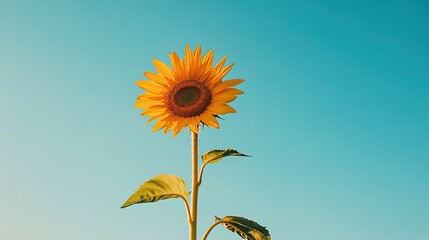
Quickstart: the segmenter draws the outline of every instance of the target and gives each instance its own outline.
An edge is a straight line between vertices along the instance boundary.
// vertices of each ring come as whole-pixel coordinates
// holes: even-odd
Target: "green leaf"
[[[226,228],[232,231],[237,233],[241,238],[251,240],[270,240],[270,236],[269,232],[266,228],[251,220],[242,217],[234,216],[227,216],[221,219],[215,216],[216,221],[221,221]]]
[[[225,157],[232,156],[241,156],[250,157],[250,156],[240,153],[237,151],[233,149],[230,148],[226,150],[220,150],[218,149],[212,150],[206,153],[201,156],[202,160],[205,164],[210,163],[210,164],[215,163],[221,160]]]
[[[162,174],[153,178],[148,181],[144,182],[136,192],[132,195],[129,198],[120,208],[124,208],[132,205],[138,203],[142,203],[155,202],[159,200],[182,197],[182,198],[186,199],[189,193],[186,190],[186,184],[183,179],[173,175],[166,174]]]

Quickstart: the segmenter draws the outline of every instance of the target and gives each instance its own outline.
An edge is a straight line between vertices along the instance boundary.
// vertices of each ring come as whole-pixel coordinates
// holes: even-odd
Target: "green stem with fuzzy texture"
[[[202,240],[206,240],[208,236],[212,230],[215,226],[221,223],[223,223],[223,221],[221,220],[217,220],[219,221],[215,221],[207,230],[202,239]]]
[[[191,203],[191,219],[189,220],[190,234],[190,240],[196,240],[197,238],[197,210],[198,194],[198,190],[199,186],[198,183],[199,178],[198,177],[198,134],[193,132],[192,133],[192,182]]]

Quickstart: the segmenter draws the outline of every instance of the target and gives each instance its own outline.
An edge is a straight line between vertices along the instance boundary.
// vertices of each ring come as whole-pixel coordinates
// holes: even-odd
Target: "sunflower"
[[[158,73],[148,72],[143,73],[149,80],[140,80],[135,83],[146,92],[138,97],[135,107],[144,109],[141,115],[150,117],[147,122],[158,120],[154,125],[152,130],[157,131],[164,128],[164,135],[171,130],[174,138],[183,128],[188,127],[193,133],[198,133],[200,125],[205,125],[215,128],[219,128],[219,124],[216,118],[220,115],[237,112],[228,104],[237,98],[237,95],[244,93],[233,87],[243,82],[241,79],[223,80],[226,74],[230,71],[234,64],[224,67],[226,56],[224,57],[213,67],[213,50],[211,50],[203,56],[199,44],[192,53],[188,44],[185,49],[183,62],[175,52],[169,54],[172,67],[156,59],[152,60]]]

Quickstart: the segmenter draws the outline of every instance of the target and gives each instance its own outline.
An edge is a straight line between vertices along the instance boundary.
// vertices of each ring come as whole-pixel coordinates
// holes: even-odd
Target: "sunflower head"
[[[164,134],[172,130],[173,137],[177,135],[183,128],[188,127],[193,133],[198,133],[200,125],[206,125],[210,127],[219,128],[218,122],[216,118],[220,115],[230,113],[235,113],[235,110],[227,104],[238,98],[235,96],[244,93],[233,87],[243,82],[241,79],[223,80],[225,76],[231,69],[233,64],[224,67],[226,57],[224,57],[213,67],[213,50],[211,50],[203,56],[199,44],[192,53],[188,44],[185,49],[184,58],[182,61],[175,52],[169,54],[171,62],[171,67],[156,59],[152,60],[158,73],[148,72],[143,73],[149,80],[140,80],[135,83],[146,92],[137,97],[136,107],[145,109],[141,115],[150,117],[147,122],[157,120],[153,127],[153,132],[164,128]]]

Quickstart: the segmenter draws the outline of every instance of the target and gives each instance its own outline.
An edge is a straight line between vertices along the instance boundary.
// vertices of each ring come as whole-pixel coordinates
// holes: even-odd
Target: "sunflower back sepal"
[[[227,229],[238,234],[241,238],[251,240],[270,240],[271,238],[268,230],[256,222],[243,217],[235,216],[226,216],[222,218],[215,217],[215,221],[218,222],[220,221]]]
[[[186,184],[184,180],[177,176],[168,174],[161,174],[145,182],[139,187],[134,194],[130,196],[126,202],[120,207],[123,208],[139,203],[144,203],[155,202],[161,200],[173,198],[179,198],[187,199],[189,193],[186,189]]]
[[[201,158],[204,164],[212,164],[221,161],[223,158],[231,156],[236,156],[251,157],[251,156],[238,152],[238,151],[231,148],[229,148],[225,150],[215,149],[205,153],[201,156]]]

